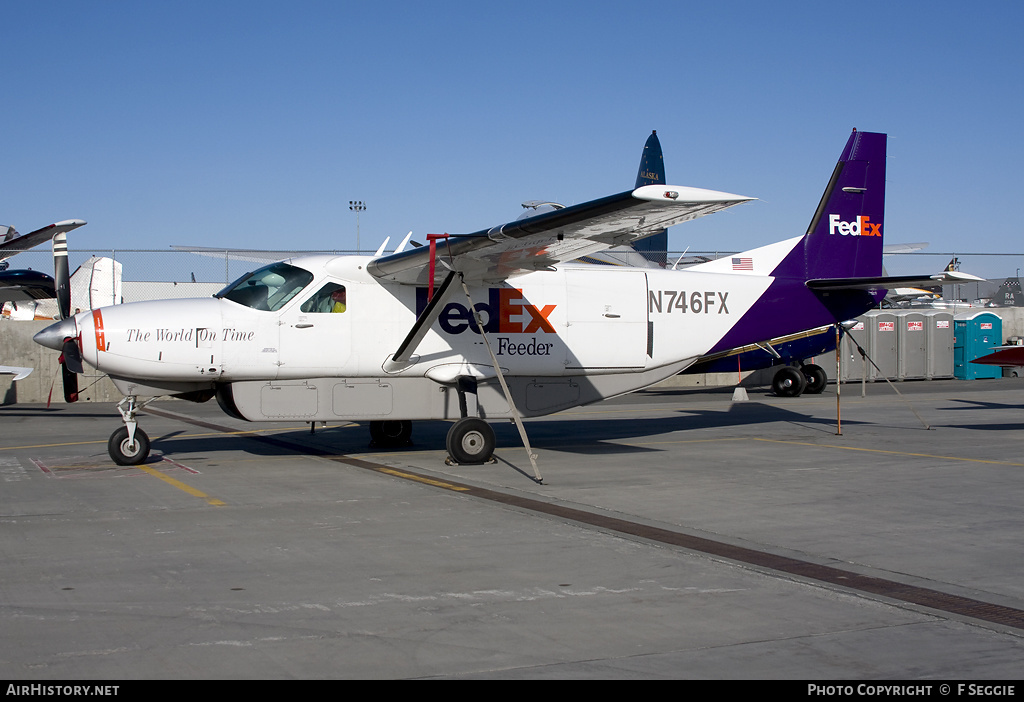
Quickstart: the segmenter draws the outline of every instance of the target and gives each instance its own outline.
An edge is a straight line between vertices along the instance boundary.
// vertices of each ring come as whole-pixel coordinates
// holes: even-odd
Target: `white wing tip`
[[[932,276],[932,279],[950,281],[975,282],[984,282],[986,279],[971,274],[954,271],[948,271],[943,273]]]
[[[693,187],[657,184],[644,186],[633,190],[633,197],[643,200],[652,201],[687,203],[700,202],[744,202],[758,199],[757,198]]]

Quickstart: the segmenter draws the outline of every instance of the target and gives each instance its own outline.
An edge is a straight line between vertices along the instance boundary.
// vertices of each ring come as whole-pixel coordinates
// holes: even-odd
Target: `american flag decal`
[[[734,257],[731,259],[732,265],[732,270],[739,271],[753,271],[753,259],[745,257],[740,258]]]

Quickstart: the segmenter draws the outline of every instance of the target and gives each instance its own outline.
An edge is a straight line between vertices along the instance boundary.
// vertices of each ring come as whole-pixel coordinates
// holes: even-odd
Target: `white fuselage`
[[[509,411],[494,381],[494,364],[459,285],[451,287],[440,314],[407,363],[396,368],[388,363],[426,304],[427,289],[382,282],[366,273],[367,257],[316,256],[289,262],[312,273],[313,279],[276,311],[256,309],[222,298],[153,301],[115,306],[80,314],[76,319],[84,361],[111,376],[126,395],[164,395],[231,386],[238,413],[249,419],[444,418],[452,416],[455,392],[447,392],[461,375],[479,380],[481,410],[504,417]],[[524,415],[542,414],[644,387],[680,371],[712,348],[772,283],[768,275],[564,265],[553,271],[535,272],[492,287],[470,287],[470,294],[484,326],[487,341]],[[329,284],[342,284],[348,292],[344,313],[302,311],[310,297]],[[445,397],[438,402],[418,397],[423,393]]]

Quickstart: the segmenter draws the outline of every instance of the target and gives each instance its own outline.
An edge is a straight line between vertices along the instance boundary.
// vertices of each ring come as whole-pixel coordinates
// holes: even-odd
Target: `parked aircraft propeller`
[[[70,277],[66,237],[65,233],[58,233],[53,237],[54,275],[55,289],[60,321],[68,320],[71,316],[71,300]],[[84,371],[81,352],[74,336],[64,336],[59,361],[61,368],[64,397],[66,402],[70,403],[78,401],[79,385],[77,375]],[[74,330],[73,322],[70,330]]]

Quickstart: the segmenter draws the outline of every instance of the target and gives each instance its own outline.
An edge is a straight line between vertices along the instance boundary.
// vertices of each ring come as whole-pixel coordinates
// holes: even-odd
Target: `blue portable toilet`
[[[999,366],[990,366],[970,363],[975,359],[993,352],[993,347],[1002,345],[1001,318],[992,312],[961,312],[954,316],[954,378],[962,379],[998,378],[1003,374]]]

